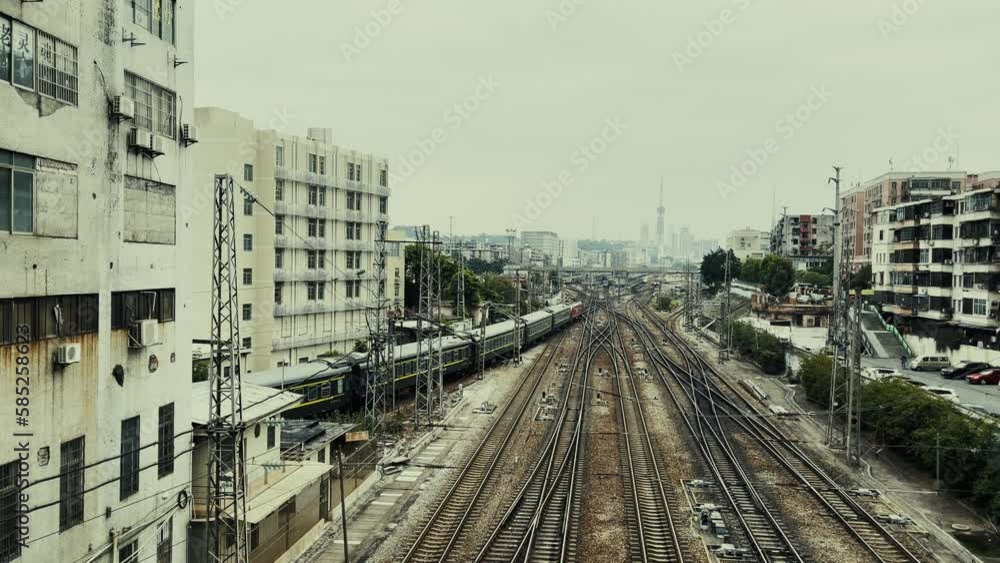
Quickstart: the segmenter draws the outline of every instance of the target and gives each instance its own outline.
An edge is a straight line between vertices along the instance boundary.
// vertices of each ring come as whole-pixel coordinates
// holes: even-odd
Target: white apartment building
[[[557,260],[561,255],[559,236],[555,232],[545,231],[521,231],[521,244],[522,248],[532,249],[532,259],[553,262]]]
[[[190,205],[192,148],[183,126],[192,122],[192,111],[180,101],[193,99],[192,63],[193,53],[193,4],[164,0],[85,0],[66,2],[0,0],[0,327],[0,373],[6,374],[0,400],[7,410],[0,451],[0,561],[49,562],[113,562],[128,557],[141,561],[185,562],[190,489],[190,436],[182,434],[190,425],[191,318],[190,231],[179,212]],[[26,547],[19,547],[15,521],[24,526]],[[16,406],[27,423],[13,426]]]
[[[749,258],[762,258],[768,254],[770,247],[770,233],[753,229],[747,228],[732,231],[727,235],[726,242],[726,248],[732,251],[738,260],[744,261]]]
[[[971,183],[964,192],[947,195],[940,195],[876,209],[871,246],[873,282],[876,296],[884,311],[901,319],[921,319],[934,322],[946,322],[963,329],[968,339],[995,343],[996,328],[1000,328],[1000,261],[996,249],[1000,239],[1000,198],[997,187],[999,178],[985,177],[981,182]]]
[[[228,173],[234,177],[235,184],[252,193],[260,205],[247,201],[236,212],[236,229],[243,245],[236,262],[242,278],[237,297],[241,312],[240,333],[246,368],[250,372],[306,362],[319,356],[349,352],[358,341],[367,341],[366,309],[375,299],[373,260],[377,224],[388,219],[388,160],[333,144],[329,129],[310,129],[306,137],[272,129],[261,129],[238,113],[218,108],[197,108],[194,116],[202,138],[195,152],[194,185],[206,206],[195,210],[191,225],[198,240],[211,241],[212,215],[210,206],[215,174]],[[200,244],[193,256],[195,311],[208,311],[211,303],[211,247]],[[207,313],[194,318],[194,339],[208,339],[211,319]],[[387,287],[388,295],[392,296],[395,288]]]

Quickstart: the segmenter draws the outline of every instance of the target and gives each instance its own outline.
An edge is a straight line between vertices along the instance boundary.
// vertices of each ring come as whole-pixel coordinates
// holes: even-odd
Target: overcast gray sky
[[[848,182],[885,173],[892,157],[897,168],[948,168],[947,156],[961,152],[957,168],[975,171],[1000,169],[1000,138],[996,134],[998,88],[995,22],[1000,21],[1000,3],[995,0],[781,0],[627,0],[457,0],[285,1],[212,0],[196,2],[196,104],[229,107],[265,125],[276,108],[297,116],[288,130],[302,134],[309,125],[332,127],[337,142],[390,157],[395,177],[391,216],[396,224],[430,223],[446,233],[451,214],[458,233],[501,232],[509,226],[554,230],[566,237],[588,237],[596,215],[600,237],[635,239],[642,221],[653,225],[660,175],[664,180],[668,224],[690,225],[696,234],[721,238],[733,227],[765,227],[774,200],[795,213],[817,212],[834,201],[826,180],[832,163],[844,163]],[[751,172],[743,186],[732,183],[733,166]],[[910,160],[925,153],[937,160],[926,165]],[[762,165],[743,162],[755,155]]]

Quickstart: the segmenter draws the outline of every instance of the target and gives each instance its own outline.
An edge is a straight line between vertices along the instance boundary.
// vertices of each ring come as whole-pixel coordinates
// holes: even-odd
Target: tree
[[[789,258],[771,254],[762,259],[749,258],[742,267],[741,278],[745,281],[764,285],[767,292],[775,296],[783,296],[789,292],[795,280],[795,270]]]
[[[741,263],[731,250],[726,251],[721,249],[716,249],[703,257],[701,265],[701,274],[703,282],[713,287],[719,286],[725,283],[726,269],[726,260],[727,254],[729,259],[729,275],[731,280],[740,277]]]
[[[872,275],[872,269],[870,264],[866,264],[858,271],[852,274],[850,280],[850,287],[852,290],[859,289],[868,289],[871,287]]]
[[[826,287],[832,285],[832,280],[831,276],[812,270],[806,271],[795,271],[795,282],[800,283],[815,285],[819,287]]]

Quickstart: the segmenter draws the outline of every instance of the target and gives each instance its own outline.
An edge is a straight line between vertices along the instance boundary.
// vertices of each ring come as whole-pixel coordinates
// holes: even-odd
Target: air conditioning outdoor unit
[[[128,143],[130,150],[141,151],[149,151],[152,147],[152,136],[150,132],[136,128],[132,128],[128,137]]]
[[[140,321],[139,328],[140,343],[145,347],[161,344],[160,335],[160,326],[158,321],[154,319]]]
[[[113,98],[112,103],[111,116],[118,121],[126,120],[130,120],[134,119],[135,113],[135,102],[131,99],[123,95],[118,95]]]
[[[58,347],[55,352],[55,356],[54,360],[56,364],[63,365],[75,364],[80,362],[81,354],[81,344],[66,344]]]
[[[153,134],[151,137],[151,142],[149,152],[151,155],[156,156],[165,154],[165,146],[166,142],[163,136]]]
[[[187,146],[198,142],[199,136],[198,128],[190,124],[183,124],[181,128],[181,141]]]

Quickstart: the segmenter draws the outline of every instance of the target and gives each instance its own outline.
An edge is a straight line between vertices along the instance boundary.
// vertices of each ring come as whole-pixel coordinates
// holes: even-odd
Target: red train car
[[[583,304],[580,302],[574,302],[571,307],[571,312],[570,316],[572,321],[576,321],[580,317],[582,316],[583,310]]]

